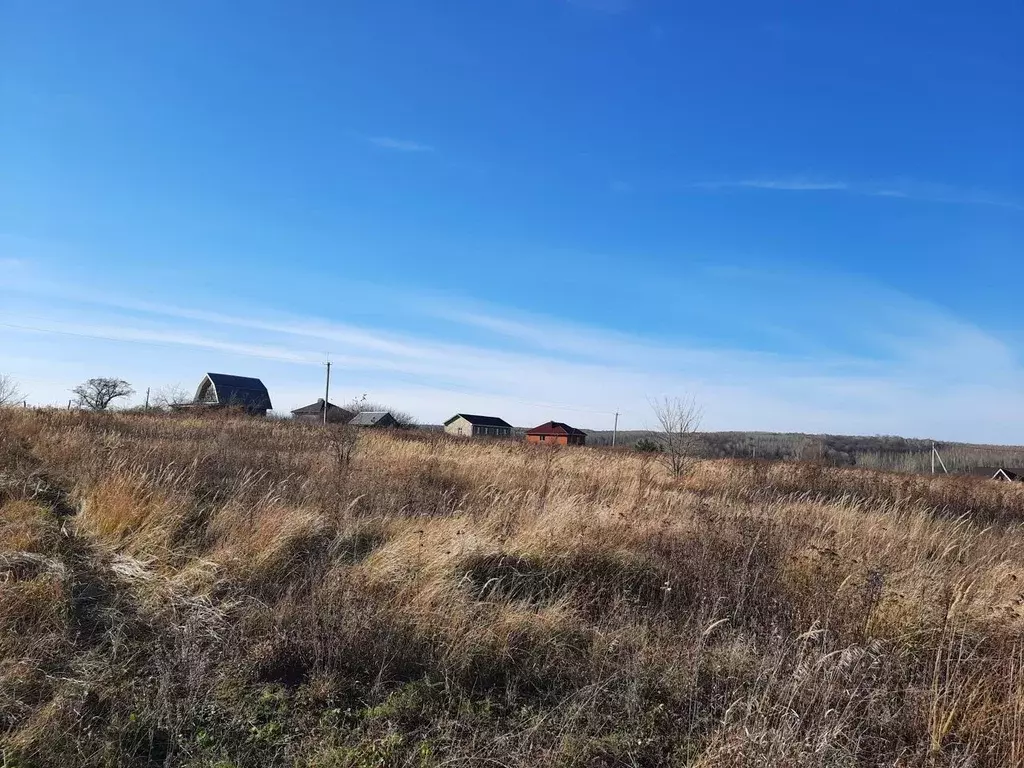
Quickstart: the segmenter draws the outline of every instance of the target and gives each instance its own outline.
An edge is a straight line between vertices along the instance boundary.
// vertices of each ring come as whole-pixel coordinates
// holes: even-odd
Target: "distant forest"
[[[706,458],[741,458],[814,460],[837,466],[857,466],[911,472],[929,472],[931,467],[931,441],[890,436],[813,435],[794,433],[738,432],[709,432],[695,434],[694,453]],[[996,446],[959,443],[935,443],[949,472],[964,472],[983,466],[1024,467],[1024,446]],[[619,431],[617,444],[631,448],[638,440],[651,435],[649,431]],[[612,431],[588,431],[588,445],[611,446]]]

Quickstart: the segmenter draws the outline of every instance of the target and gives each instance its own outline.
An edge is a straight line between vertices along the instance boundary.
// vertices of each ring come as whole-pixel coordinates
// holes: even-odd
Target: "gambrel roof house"
[[[199,384],[192,406],[232,406],[244,408],[246,412],[255,415],[265,415],[272,407],[268,391],[260,379],[234,375],[215,373],[207,373]]]

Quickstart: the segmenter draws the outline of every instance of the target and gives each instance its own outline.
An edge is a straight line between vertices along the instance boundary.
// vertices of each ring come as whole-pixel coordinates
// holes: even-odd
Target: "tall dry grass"
[[[796,464],[708,461],[677,481],[641,455],[378,433],[361,434],[269,421],[0,410],[0,729],[6,766],[539,766],[1024,766],[1024,571],[1023,496],[1013,487],[962,478],[924,478]]]

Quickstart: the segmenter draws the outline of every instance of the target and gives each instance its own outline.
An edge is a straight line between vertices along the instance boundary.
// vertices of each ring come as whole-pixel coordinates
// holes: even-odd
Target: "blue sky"
[[[0,372],[13,376],[34,403],[66,403],[70,387],[91,375],[121,375],[139,388],[196,384],[205,370],[261,376],[282,412],[318,397],[325,354],[336,360],[334,400],[367,393],[434,423],[459,410],[495,413],[524,426],[554,418],[591,428],[609,427],[617,409],[626,428],[650,425],[649,397],[692,394],[704,405],[706,428],[898,434],[1024,443],[1024,319],[1020,301],[1024,226],[1024,8],[1015,0],[976,3],[684,3],[635,0],[524,0],[509,2],[246,3],[35,2],[7,0],[0,13]]]

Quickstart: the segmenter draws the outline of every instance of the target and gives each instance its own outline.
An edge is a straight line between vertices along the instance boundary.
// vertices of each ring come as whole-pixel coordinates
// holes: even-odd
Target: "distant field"
[[[1024,486],[969,477],[922,476],[807,462],[707,459],[675,479],[648,455],[581,448],[555,450],[508,441],[473,441],[420,432],[360,432],[270,420],[0,409],[0,766],[254,768],[268,766],[351,768],[482,766],[874,767],[997,768],[1024,763]]]

